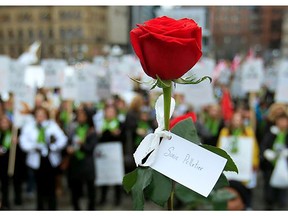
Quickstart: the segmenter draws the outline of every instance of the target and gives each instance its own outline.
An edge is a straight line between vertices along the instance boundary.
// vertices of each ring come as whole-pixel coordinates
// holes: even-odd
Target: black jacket
[[[87,135],[85,142],[81,147],[80,150],[84,152],[85,153],[85,157],[84,158],[80,160],[76,158],[75,154],[70,157],[70,161],[67,172],[68,176],[68,179],[73,180],[73,179],[80,180],[80,179],[85,180],[94,180],[96,176],[95,171],[94,154],[93,156],[94,150],[94,149],[97,143],[97,139],[96,132],[91,130],[90,130]],[[69,136],[68,145],[72,145],[72,138],[75,133],[72,132],[70,138]]]
[[[276,138],[276,135],[274,134],[269,130],[265,135],[262,140],[260,147],[260,166],[263,172],[272,172],[274,168],[273,164],[264,157],[264,153],[266,149],[272,149],[274,142]],[[288,135],[287,133],[285,140],[285,143],[287,149],[288,147]]]

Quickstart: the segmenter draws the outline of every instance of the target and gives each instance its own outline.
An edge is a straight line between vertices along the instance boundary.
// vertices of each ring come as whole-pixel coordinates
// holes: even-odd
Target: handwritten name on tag
[[[159,147],[155,162],[150,167],[185,186],[198,193],[206,197],[209,195],[215,185],[223,170],[227,161],[228,160],[203,148],[176,135],[171,133],[172,138],[170,140],[166,139],[163,139]]]

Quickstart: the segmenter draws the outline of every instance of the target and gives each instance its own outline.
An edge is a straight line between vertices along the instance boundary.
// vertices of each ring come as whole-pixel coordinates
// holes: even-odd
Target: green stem
[[[170,117],[170,113],[171,99],[172,87],[172,83],[170,83],[169,87],[165,87],[163,88],[164,106],[164,114],[165,130],[169,131]],[[175,183],[172,179],[172,188],[168,202],[167,207],[168,205],[168,210],[173,210],[174,194]]]
[[[167,130],[169,130],[170,118],[170,114],[171,98],[172,88],[172,84],[168,87],[164,87],[163,89],[164,105],[164,114],[165,130],[169,131]]]

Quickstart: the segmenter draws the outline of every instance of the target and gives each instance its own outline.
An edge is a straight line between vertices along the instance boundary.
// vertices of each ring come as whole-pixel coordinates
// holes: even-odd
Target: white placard
[[[163,139],[159,146],[159,150],[156,157],[155,161],[150,167],[198,193],[206,197],[209,195],[219,178],[228,160],[203,148],[198,145],[188,141],[172,133],[171,134],[172,138],[170,140],[166,139]]]
[[[288,105],[288,61],[282,61],[280,64],[279,68],[279,72],[277,80],[277,85],[275,95],[275,101],[281,103],[287,103]]]
[[[67,64],[66,63],[64,60],[52,59],[41,60],[41,64],[43,68],[45,73],[44,86],[44,87],[49,88],[54,88],[61,87],[63,81],[64,71],[65,68]]]
[[[95,183],[97,186],[108,185],[121,185],[123,180],[124,174],[124,168],[123,151],[121,142],[108,142],[106,143],[101,143],[97,144],[97,145],[94,152],[95,163],[96,173],[96,178]]]
[[[78,92],[77,91],[77,81],[74,68],[75,67],[69,66],[64,69],[64,80],[61,87],[61,98],[64,100],[76,100]]]
[[[185,102],[190,104],[194,107],[196,111],[200,111],[201,107],[211,104],[214,104],[216,101],[213,90],[213,86],[211,82],[210,84],[208,78],[200,83],[194,85],[190,85],[176,84],[175,93],[181,94],[185,96],[184,97]],[[197,63],[191,70],[186,73],[183,77],[188,77],[193,75],[198,79],[203,78],[201,77],[207,76],[212,77],[212,74],[215,63],[213,60],[206,58],[208,59],[204,59]],[[204,97],[202,96],[205,95]]]
[[[26,114],[26,115],[21,114],[21,110],[23,110],[23,103],[27,104],[30,110],[34,109],[36,90],[35,92],[35,88],[29,86],[23,83],[22,82],[21,86],[18,86],[17,90],[14,94],[14,101],[13,112],[14,116],[13,123],[18,128],[23,126],[29,117],[30,116]]]
[[[24,90],[22,88],[24,84],[25,73],[26,71],[26,67],[22,64],[14,60],[13,59],[10,63],[9,81],[9,92],[14,93],[14,94],[18,92],[18,91],[21,92]]]
[[[264,83],[270,91],[275,92],[277,85],[278,68],[274,66],[270,66],[272,67],[268,67],[266,70],[264,78]]]
[[[97,82],[97,78],[94,72],[95,68],[93,65],[89,64],[84,64],[76,68],[75,66],[75,68],[77,79],[77,97],[76,101],[79,102],[97,102],[98,100]]]
[[[43,87],[44,83],[44,80],[45,76],[43,67],[39,65],[28,65],[26,68],[25,72],[25,76],[24,80],[25,84],[26,84],[32,87]]]
[[[112,68],[114,69],[110,71],[111,73],[110,79],[111,83],[111,93],[120,95],[125,93],[127,92],[131,92],[133,89],[133,81],[128,77],[129,65],[126,64],[122,62],[121,63],[117,65],[119,66]]]
[[[235,153],[232,152],[232,147],[233,137],[229,136],[230,137],[222,137],[220,141],[220,145],[219,147],[226,151],[230,156],[235,163],[238,169],[238,174],[234,172],[224,172],[224,173],[228,180],[249,181],[252,179],[253,171],[253,140],[252,138],[244,137],[238,137],[237,144],[238,151]]]
[[[8,92],[9,90],[9,78],[10,62],[10,58],[8,56],[0,55],[0,93],[3,92]]]
[[[263,79],[264,69],[263,61],[260,59],[253,59],[248,61],[243,64],[241,78],[242,84],[242,88],[244,92],[256,92],[260,91]]]

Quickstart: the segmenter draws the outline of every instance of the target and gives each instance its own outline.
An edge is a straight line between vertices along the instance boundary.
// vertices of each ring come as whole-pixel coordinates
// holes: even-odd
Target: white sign
[[[97,186],[106,185],[121,185],[123,180],[124,174],[124,166],[123,153],[122,146],[121,142],[109,142],[105,143],[99,143],[96,147],[94,153],[95,163],[96,173],[97,179],[96,177],[95,183]]]
[[[8,88],[10,92],[15,94],[17,91],[22,92],[22,88],[24,84],[25,73],[26,69],[24,65],[14,60],[13,59],[10,63],[9,81],[9,88]]]
[[[61,98],[64,100],[76,100],[77,94],[78,94],[77,89],[77,81],[75,73],[74,67],[69,66],[64,69],[64,79],[63,83],[61,87]]]
[[[186,85],[180,84],[176,84],[175,93],[181,94],[185,96],[184,97],[185,102],[190,104],[194,107],[196,111],[200,110],[203,106],[211,104],[214,104],[216,101],[213,90],[213,85],[209,82],[208,78],[200,83],[194,85],[190,84]],[[212,77],[212,73],[213,67],[214,66],[213,62],[209,62],[208,60],[205,60],[198,62],[193,68],[184,75],[184,77],[188,77],[193,75],[198,79],[199,79],[205,76],[209,76]],[[202,96],[205,95],[205,97]]]
[[[242,84],[242,88],[244,92],[256,92],[260,91],[260,87],[261,88],[264,71],[264,67],[263,62],[261,59],[253,59],[244,63],[242,69],[242,78],[241,76]]]
[[[26,118],[29,118],[29,115],[24,115],[21,113],[21,109],[22,111],[24,107],[23,105],[25,104],[28,105],[28,106],[31,111],[34,107],[35,100],[35,96],[36,92],[34,88],[22,83],[21,86],[18,86],[17,90],[14,94],[14,107],[13,105],[14,110],[13,111],[14,115],[13,124],[18,128],[23,126],[28,119]]]
[[[44,87],[49,88],[54,88],[61,87],[63,80],[64,72],[63,72],[67,64],[66,63],[64,60],[50,59],[45,59],[47,60],[42,60],[41,64],[44,69],[45,73]]]
[[[28,65],[26,68],[25,72],[25,76],[24,80],[25,84],[26,84],[32,87],[43,87],[44,81],[45,76],[43,67],[39,65]]]
[[[280,65],[278,77],[277,82],[276,92],[275,97],[275,101],[281,103],[287,103],[288,105],[288,62],[286,61],[282,61]]]
[[[219,147],[226,151],[228,153],[235,163],[238,169],[238,174],[234,172],[224,172],[225,176],[230,180],[246,181],[250,181],[252,179],[253,171],[253,140],[252,138],[242,137],[238,137],[237,144],[236,142],[237,147],[237,151],[233,152],[232,143],[234,140],[233,141],[233,137],[229,136],[230,137],[222,137],[220,141],[220,145]]]
[[[274,66],[270,67],[269,66],[266,70],[266,72],[264,78],[264,83],[270,91],[271,91],[275,92],[277,85],[277,76],[278,68]]]
[[[76,101],[79,102],[96,102],[98,101],[97,82],[97,78],[94,71],[95,69],[94,65],[88,64],[84,64],[77,67],[75,67],[77,79],[77,97]]]
[[[111,74],[110,78],[111,82],[111,93],[121,95],[122,93],[131,92],[133,89],[133,84],[131,79],[129,78],[128,73],[129,69],[129,65],[126,65],[126,64],[122,62],[117,65],[116,65],[112,68],[111,69]]]
[[[7,92],[9,89],[9,76],[10,64],[10,60],[8,56],[0,55],[0,93],[3,92]]]
[[[228,160],[203,148],[176,135],[171,133],[172,137],[170,140],[166,139],[163,139],[159,146],[159,150],[156,157],[155,161],[150,167],[185,186],[198,193],[206,197],[209,195],[219,178]]]

